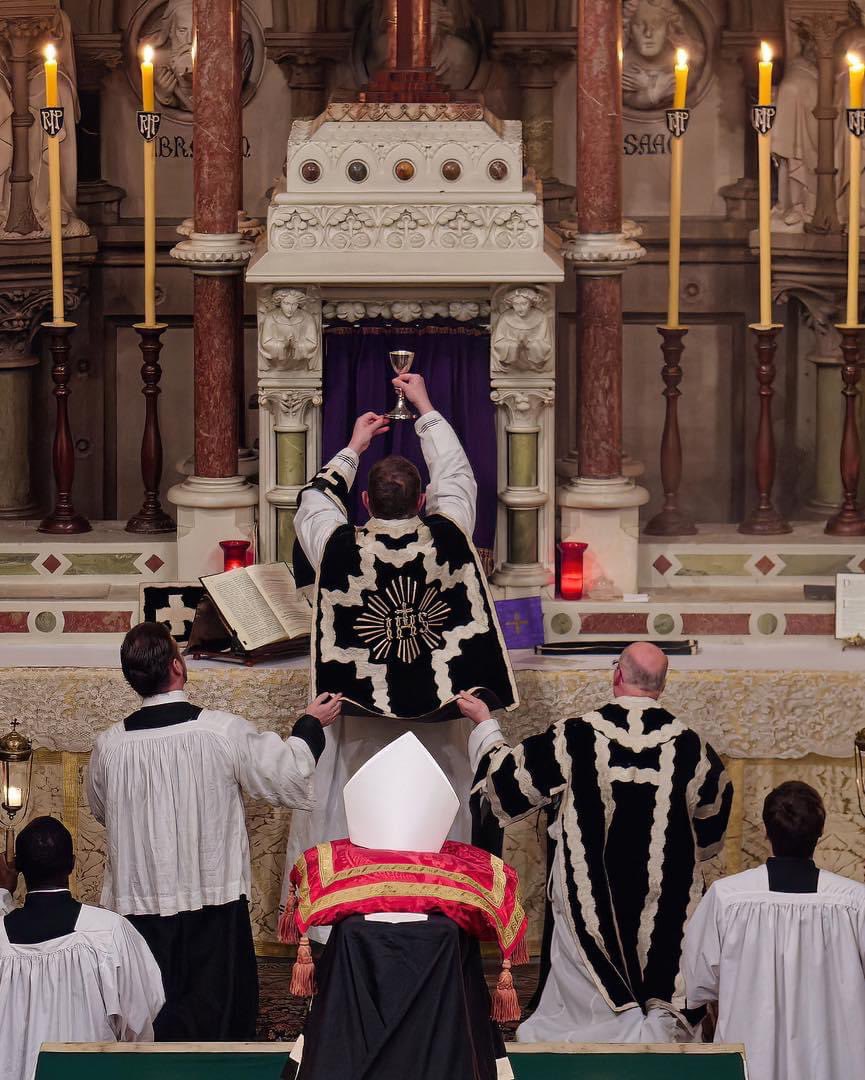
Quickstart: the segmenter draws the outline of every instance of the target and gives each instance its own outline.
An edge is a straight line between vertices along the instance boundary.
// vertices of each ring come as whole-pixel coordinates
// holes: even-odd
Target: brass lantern
[[[14,858],[14,826],[25,816],[30,794],[33,750],[31,741],[17,730],[20,721],[13,719],[10,731],[0,737],[0,824],[4,827],[6,835],[6,859],[11,862]]]

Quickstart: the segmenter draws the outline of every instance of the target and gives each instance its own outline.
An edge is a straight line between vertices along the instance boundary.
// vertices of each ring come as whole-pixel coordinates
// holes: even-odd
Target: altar
[[[672,657],[664,704],[708,739],[724,755],[736,792],[724,852],[711,863],[710,877],[755,866],[767,854],[761,819],[762,800],[771,788],[788,778],[808,781],[822,793],[827,809],[827,826],[816,853],[819,865],[861,880],[865,838],[857,803],[852,758],[853,735],[862,722],[859,702],[865,691],[865,657],[827,639],[821,643],[752,646],[710,643],[696,656]],[[72,667],[6,667],[0,670],[0,716],[17,717],[36,745],[32,814],[51,813],[61,817],[76,840],[75,888],[81,900],[98,902],[104,857],[104,832],[89,813],[82,783],[94,734],[134,710],[137,701],[118,671],[114,646],[82,646]],[[307,701],[307,665],[302,658],[255,669],[191,662],[189,692],[196,704],[237,712],[259,727],[287,735]],[[609,657],[551,659],[515,652],[521,706],[502,720],[505,735],[520,739],[564,716],[575,715],[606,700],[611,677]],[[283,954],[285,947],[277,943],[276,928],[290,812],[247,801],[253,876],[252,915],[257,950],[263,955]],[[536,815],[507,830],[505,855],[518,869],[530,922],[530,949],[539,950],[544,904],[544,840]]]

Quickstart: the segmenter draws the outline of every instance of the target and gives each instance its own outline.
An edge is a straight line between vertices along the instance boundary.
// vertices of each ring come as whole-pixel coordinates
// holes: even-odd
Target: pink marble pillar
[[[577,160],[577,222],[582,237],[622,234],[622,194],[621,5],[607,0],[580,0],[578,13]],[[622,324],[621,275],[603,272],[593,275],[590,270],[578,275],[578,356],[580,385],[578,427],[579,476],[588,479],[610,479],[622,475]]]
[[[194,0],[196,53],[193,77],[194,111],[194,227],[197,236],[236,234],[241,194],[241,109],[240,0]],[[237,327],[242,314],[238,307],[238,290],[234,273],[215,275],[195,271],[194,295],[194,377],[195,474],[204,478],[234,477],[238,472]]]

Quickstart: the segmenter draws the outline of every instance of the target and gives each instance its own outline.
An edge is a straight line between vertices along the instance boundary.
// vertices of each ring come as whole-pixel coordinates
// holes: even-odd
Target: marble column
[[[622,310],[621,273],[645,254],[644,249],[623,231],[621,156],[622,134],[621,71],[621,6],[602,0],[582,0],[578,18],[577,63],[580,74],[577,89],[577,220],[562,225],[564,256],[577,272],[578,432],[578,474],[557,492],[562,518],[562,538],[587,542],[586,575],[588,592],[629,593],[637,589],[638,507],[648,501],[649,494],[622,473]]]
[[[193,141],[194,227],[189,239],[178,244],[171,254],[194,272],[193,327],[194,379],[194,474],[170,490],[168,498],[178,506],[178,569],[183,579],[221,568],[220,539],[254,539],[257,489],[238,473],[238,324],[243,317],[237,280],[252,252],[252,245],[237,229],[242,186],[241,121],[240,0],[195,0],[193,10],[197,48],[193,76],[194,116]]]

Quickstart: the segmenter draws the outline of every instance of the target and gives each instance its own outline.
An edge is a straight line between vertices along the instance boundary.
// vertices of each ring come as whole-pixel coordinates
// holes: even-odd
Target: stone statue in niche
[[[89,234],[88,226],[76,215],[77,191],[77,153],[75,126],[80,116],[71,23],[67,14],[60,10],[61,37],[55,40],[58,56],[58,93],[60,105],[65,109],[64,126],[60,134],[62,229],[64,236],[85,236]],[[45,104],[45,84],[42,51],[35,50],[27,77],[27,91],[29,110],[34,120],[28,131],[28,159],[25,165],[32,178],[30,182],[30,200],[39,231],[30,235],[49,234],[49,187],[47,138],[41,127],[39,111]],[[6,54],[0,51],[0,235],[19,238],[21,234],[4,232],[10,206],[13,148],[13,105],[11,75]]]
[[[145,0],[130,22],[127,49],[127,73],[137,93],[140,89],[140,49],[146,43],[154,47],[154,90],[159,108],[174,119],[191,122],[193,105],[192,63],[194,34],[193,21],[193,0]],[[263,33],[256,17],[247,5],[242,4],[241,43],[243,80],[242,99],[244,104],[253,96],[260,78],[264,61]]]
[[[787,25],[787,44],[790,57],[776,93],[777,114],[772,134],[772,152],[778,167],[778,194],[772,213],[772,231],[801,234],[814,218],[817,200],[818,121],[814,114],[819,104],[819,81],[816,43],[803,21]],[[843,32],[835,44],[836,64],[832,105],[838,110],[834,130],[834,161],[837,169],[836,206],[839,222],[847,222],[849,174],[848,133],[844,117],[848,102],[848,69],[844,58],[847,51],[865,53],[865,26],[860,24]]]
[[[307,371],[315,368],[320,346],[320,335],[316,318],[303,307],[311,298],[297,288],[275,289],[269,303],[265,302],[261,328],[259,349],[266,362],[267,369],[280,371]]]
[[[538,373],[548,369],[552,360],[554,347],[551,321],[548,314],[545,294],[534,288],[521,287],[505,293],[498,306],[498,317],[492,330],[491,347],[493,366],[499,370],[511,372]]]
[[[480,23],[473,13],[470,0],[431,0],[432,62],[439,77],[450,89],[459,90],[468,88],[477,76],[483,57],[483,33]],[[386,24],[389,8],[388,0],[373,0],[358,10],[354,49],[357,82],[363,84],[384,65],[387,53],[387,35]]]
[[[623,0],[623,31],[624,47],[622,85],[624,106],[630,110],[655,112],[672,106],[675,82],[674,71],[676,48],[687,49],[689,60],[689,86],[692,92],[699,82],[706,63],[707,47],[700,24],[684,4],[673,0]]]

